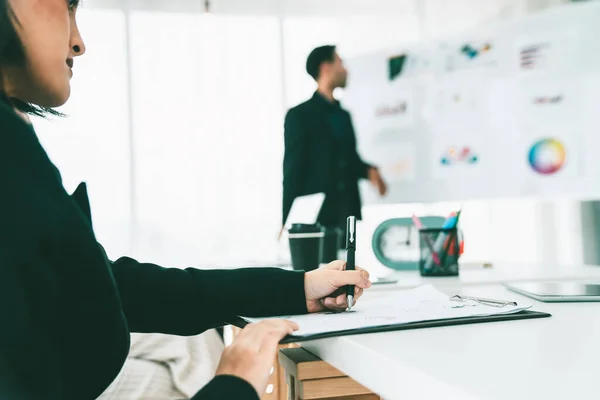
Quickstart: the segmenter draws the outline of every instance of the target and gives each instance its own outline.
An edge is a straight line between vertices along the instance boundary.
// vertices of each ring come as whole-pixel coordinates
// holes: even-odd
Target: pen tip
[[[348,295],[347,301],[348,305],[347,310],[350,312],[354,304],[354,299],[352,295],[350,295],[349,297]]]

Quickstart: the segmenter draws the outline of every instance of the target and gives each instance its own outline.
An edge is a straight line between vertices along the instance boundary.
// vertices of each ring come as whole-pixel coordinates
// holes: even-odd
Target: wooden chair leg
[[[299,400],[299,398],[296,393],[296,384],[294,376],[290,375],[289,373],[286,377],[288,400]]]
[[[277,361],[276,360],[277,365],[278,381],[278,400],[287,400],[288,398],[288,391],[286,381],[285,371]]]

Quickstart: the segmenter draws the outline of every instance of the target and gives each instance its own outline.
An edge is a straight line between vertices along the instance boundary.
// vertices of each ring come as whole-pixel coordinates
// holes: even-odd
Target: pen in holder
[[[444,229],[442,228],[419,229],[420,247],[419,269],[422,276],[457,276],[459,273],[459,261],[460,253],[459,236],[457,228]]]

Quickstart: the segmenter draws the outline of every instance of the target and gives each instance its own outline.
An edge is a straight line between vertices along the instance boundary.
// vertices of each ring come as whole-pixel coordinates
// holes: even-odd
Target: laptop
[[[596,302],[600,301],[600,282],[572,281],[558,281],[554,282],[532,282],[506,283],[505,286],[512,291],[543,302]]]
[[[296,197],[293,203],[287,218],[284,224],[284,228],[290,228],[292,225],[297,223],[302,224],[307,224],[311,225],[316,223],[326,196],[323,192],[314,194]]]

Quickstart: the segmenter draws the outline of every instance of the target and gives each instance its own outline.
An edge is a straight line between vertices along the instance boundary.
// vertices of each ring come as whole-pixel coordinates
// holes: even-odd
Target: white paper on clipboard
[[[301,315],[269,317],[294,321],[301,328],[292,335],[300,337],[326,333],[396,325],[401,325],[420,322],[450,320],[458,318],[479,317],[508,314],[514,314],[531,308],[533,304],[507,305],[501,308],[470,301],[462,302],[452,301],[449,296],[439,291],[431,283],[410,290],[395,292],[389,295],[374,299],[359,302],[351,312],[333,312],[329,311],[318,313]],[[252,324],[268,318],[249,318],[242,318]]]

